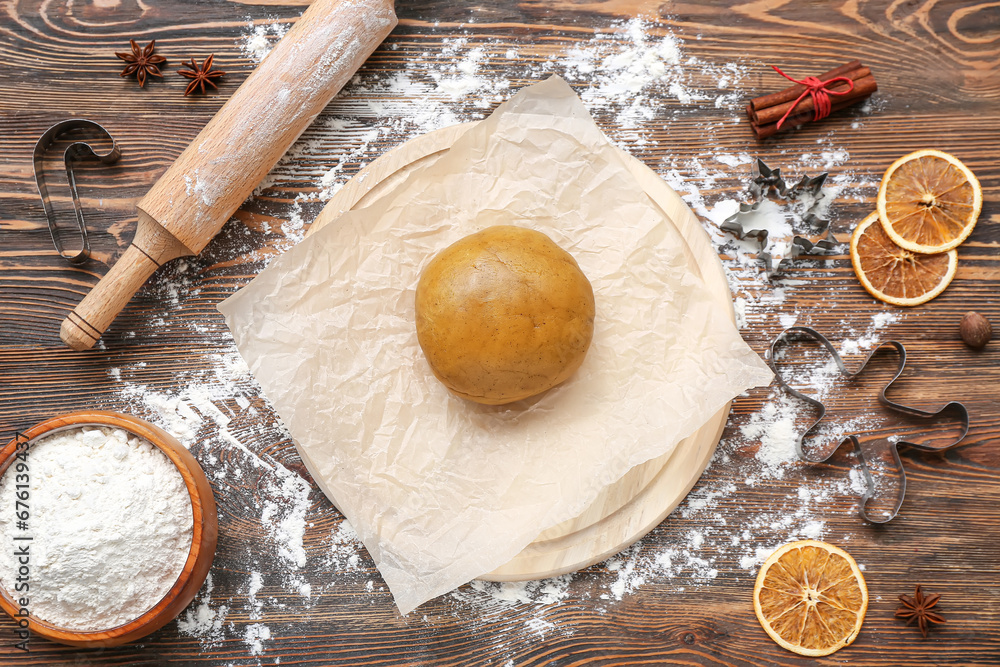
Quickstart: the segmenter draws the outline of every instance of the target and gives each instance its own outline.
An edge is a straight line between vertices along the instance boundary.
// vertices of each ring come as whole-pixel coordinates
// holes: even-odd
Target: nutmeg
[[[981,349],[988,343],[992,335],[992,328],[990,322],[982,315],[974,311],[970,311],[965,314],[962,319],[960,325],[960,334],[963,341],[970,347],[974,349]]]

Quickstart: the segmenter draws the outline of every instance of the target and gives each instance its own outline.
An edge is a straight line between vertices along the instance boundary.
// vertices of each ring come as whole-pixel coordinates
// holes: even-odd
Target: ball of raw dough
[[[416,321],[418,340],[436,377],[456,395],[480,403],[498,405],[534,396],[568,379],[580,367],[593,336],[595,305],[592,287],[573,257],[540,232],[513,226],[494,226],[461,239],[436,255],[423,270],[416,292]]]

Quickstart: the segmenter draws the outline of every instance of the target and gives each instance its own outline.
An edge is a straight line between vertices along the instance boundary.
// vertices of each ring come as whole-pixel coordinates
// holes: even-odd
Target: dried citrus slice
[[[982,207],[982,189],[974,174],[960,161],[952,155],[941,151],[927,149],[914,152],[895,161],[884,174],[877,198],[877,209],[881,223],[889,237],[898,245],[911,251],[923,253],[940,253],[954,248],[967,238],[974,228]]]
[[[898,306],[914,306],[927,302],[942,292],[952,280],[956,271],[958,258],[956,250],[931,255],[912,252],[895,244],[880,224],[875,224],[879,216],[873,212],[859,224],[853,233],[850,246],[851,261],[857,276],[863,287],[875,298]]]
[[[817,540],[804,540],[783,545],[765,561],[757,577],[754,593],[754,608],[759,621],[770,637],[781,646],[797,654],[814,657],[828,655],[853,642],[859,634],[867,610],[868,596],[865,580],[854,559],[840,548]]]

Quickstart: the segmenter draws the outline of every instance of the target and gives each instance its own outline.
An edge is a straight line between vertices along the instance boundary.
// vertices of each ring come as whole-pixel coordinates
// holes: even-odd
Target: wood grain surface
[[[482,48],[479,76],[509,80],[515,89],[559,68],[563,55],[640,15],[651,32],[676,36],[691,90],[715,91],[719,72],[705,66],[736,63],[748,73],[738,84],[748,98],[781,88],[768,64],[805,76],[859,58],[876,73],[880,88],[871,112],[852,110],[758,144],[740,113],[745,99],[721,105],[664,94],[637,133],[622,133],[615,108],[593,105],[594,118],[618,143],[677,186],[687,181],[710,201],[742,193],[750,167],[711,162],[710,150],[753,155],[786,169],[807,155],[842,149],[850,156],[830,162],[831,179],[849,175],[855,185],[835,201],[833,231],[840,242],[871,208],[879,176],[894,159],[916,149],[934,147],[958,155],[980,178],[985,196],[981,221],[960,251],[956,280],[938,299],[906,312],[876,303],[859,287],[845,254],[795,261],[783,275],[785,299],[748,316],[742,335],[761,354],[791,314],[837,339],[860,337],[878,312],[898,316],[878,334],[905,342],[911,359],[893,398],[926,409],[961,400],[973,416],[967,440],[945,454],[903,453],[909,486],[900,518],[880,528],[860,522],[851,493],[834,493],[813,503],[809,515],[823,520],[825,540],[844,546],[864,567],[872,600],[857,643],[819,662],[801,659],[772,644],[758,625],[751,606],[754,570],[740,565],[741,550],[721,550],[714,558],[715,576],[697,578],[682,566],[672,577],[650,569],[644,584],[615,589],[627,559],[598,564],[572,578],[561,601],[543,604],[468,603],[476,591],[434,600],[402,619],[366,553],[349,568],[328,558],[342,517],[318,491],[309,494],[303,545],[306,564],[293,573],[314,590],[308,598],[285,585],[287,562],[276,550],[261,508],[268,502],[265,468],[239,464],[248,453],[206,428],[191,449],[209,471],[219,510],[219,544],[212,576],[211,608],[228,610],[214,639],[190,635],[173,622],[140,643],[102,651],[82,651],[33,638],[30,654],[14,649],[16,624],[0,618],[0,665],[258,665],[523,665],[646,664],[767,665],[777,664],[958,665],[1000,664],[1000,393],[1000,340],[975,353],[960,343],[957,324],[966,310],[979,310],[1000,329],[1000,12],[995,3],[953,1],[799,2],[493,1],[474,4],[404,0],[396,3],[400,24],[360,71],[360,87],[331,107],[364,118],[364,84],[426,66],[426,82],[472,48]],[[233,345],[215,305],[251,279],[289,240],[280,225],[311,220],[323,207],[321,178],[335,167],[344,178],[410,136],[391,130],[370,134],[378,119],[344,124],[325,114],[196,260],[164,266],[112,324],[101,349],[75,353],[58,341],[59,323],[128,245],[136,225],[135,205],[254,67],[240,49],[249,25],[291,24],[306,3],[135,0],[2,0],[0,12],[0,441],[45,418],[82,409],[131,409],[121,381],[167,395],[192,382]],[[77,169],[96,259],[77,269],[55,253],[32,179],[31,150],[48,126],[68,117],[86,117],[105,125],[124,147],[119,164]],[[690,545],[694,534],[740,534],[733,526],[758,526],[755,517],[791,508],[803,485],[846,477],[849,463],[793,466],[787,474],[745,486],[739,476],[754,447],[732,447],[708,468],[693,494],[739,486],[713,503],[728,528],[704,525],[705,513],[676,511],[644,539],[634,556],[648,559]],[[282,431],[249,386],[250,401],[215,397],[241,447],[308,480],[308,475]],[[919,583],[941,598],[947,624],[926,638],[893,618],[897,596]],[[155,41],[168,60],[165,77],[139,86],[117,75],[129,38]],[[184,79],[173,73],[183,60],[213,54],[225,75],[217,93],[183,97]],[[733,441],[771,399],[770,388],[736,399],[723,442]],[[498,100],[472,94],[443,100],[461,121],[482,117]],[[759,526],[746,540],[750,548],[774,546],[782,531]],[[869,409],[871,399],[850,395],[837,404],[845,415]],[[262,624],[272,636],[255,647],[247,638]],[[243,472],[212,477],[217,460]],[[263,574],[260,590],[248,588],[251,571]],[[698,176],[703,164],[711,164],[712,182]],[[68,199],[57,201],[65,221]]]

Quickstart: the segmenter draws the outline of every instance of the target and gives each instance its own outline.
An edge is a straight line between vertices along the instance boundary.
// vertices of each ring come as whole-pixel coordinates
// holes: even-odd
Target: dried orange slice
[[[868,607],[868,595],[865,580],[854,559],[842,549],[821,541],[804,540],[783,545],[765,561],[757,577],[754,593],[754,608],[759,621],[770,637],[782,647],[800,655],[817,657],[828,655],[853,642],[859,634]]]
[[[900,306],[914,306],[927,302],[942,292],[952,280],[956,272],[958,259],[956,250],[931,255],[912,252],[896,245],[877,221],[879,216],[873,212],[859,224],[853,233],[850,246],[851,261],[858,279],[869,294],[885,302]]]
[[[941,151],[927,149],[914,152],[895,161],[884,174],[877,198],[877,209],[881,223],[889,237],[902,248],[921,253],[941,253],[956,247],[971,234],[982,208],[982,189],[974,174],[960,161],[952,155]]]

